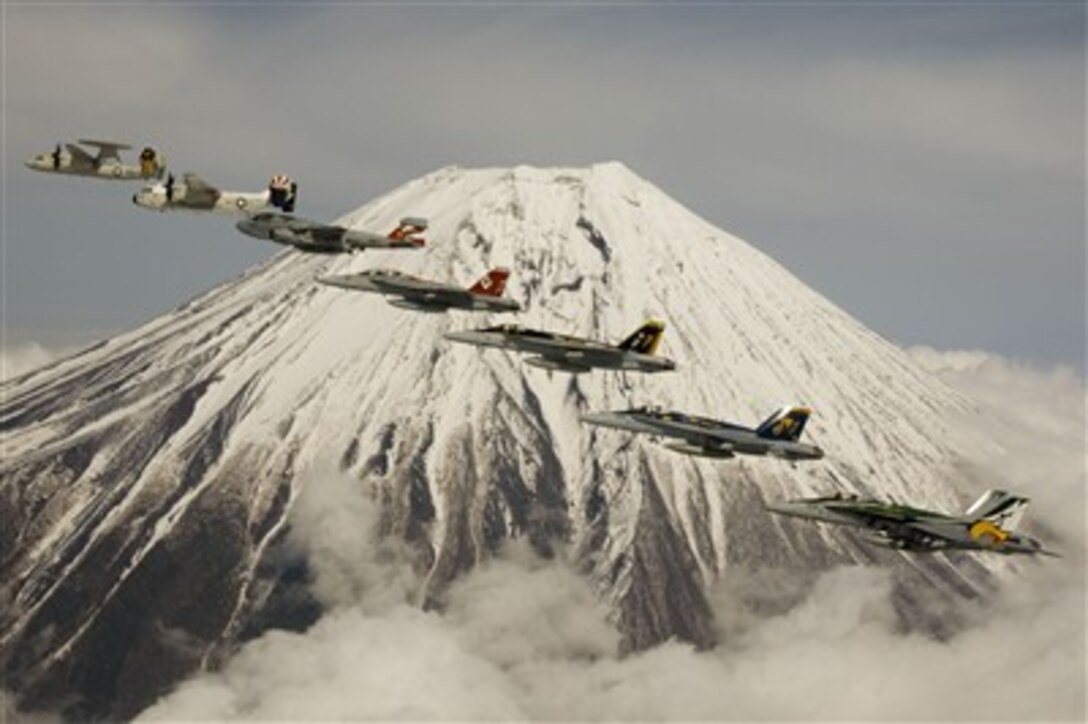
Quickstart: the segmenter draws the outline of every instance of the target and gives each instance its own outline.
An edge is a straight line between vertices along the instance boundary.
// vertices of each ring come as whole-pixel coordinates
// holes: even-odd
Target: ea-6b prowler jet
[[[179,184],[171,173],[164,182],[146,186],[133,196],[133,203],[143,208],[160,211],[177,210],[223,214],[252,214],[266,209],[275,208],[288,212],[293,211],[297,198],[298,186],[285,175],[273,176],[266,190],[262,192],[240,192],[219,190],[195,174],[186,173]]]
[[[783,407],[754,429],[718,420],[648,407],[642,407],[622,411],[581,414],[581,420],[586,423],[663,437],[678,438],[679,442],[665,443],[668,449],[687,454],[715,458],[731,458],[738,454],[773,456],[792,461],[823,458],[824,452],[817,446],[799,442],[799,438],[811,413],[810,409],[802,407]]]
[[[132,180],[160,178],[165,170],[165,159],[151,147],[145,147],[141,153],[137,166],[122,163],[118,152],[133,148],[124,143],[80,139],[77,143],[98,149],[97,154],[93,155],[74,143],[58,144],[52,152],[39,154],[27,160],[25,164],[29,169],[50,173],[119,180]]]
[[[665,327],[664,322],[649,320],[619,344],[613,345],[597,341],[523,328],[518,325],[508,324],[477,330],[445,333],[445,337],[453,341],[488,347],[496,347],[532,355],[525,360],[530,365],[546,369],[572,373],[583,373],[595,368],[647,372],[673,371],[676,365],[673,360],[655,354]]]
[[[985,493],[960,516],[949,515],[903,505],[840,495],[794,500],[765,506],[769,511],[782,515],[862,528],[866,531],[865,540],[876,545],[915,552],[930,552],[951,549],[986,551],[1007,554],[1040,554],[1054,556],[1059,555],[1044,549],[1039,541],[1013,532],[1030,503],[1027,498],[992,489]]]
[[[238,230],[250,236],[294,247],[300,251],[323,254],[334,254],[349,253],[370,248],[419,248],[425,246],[425,241],[420,235],[429,226],[426,219],[411,217],[402,219],[394,230],[384,235],[367,231],[356,230],[336,225],[325,224],[289,215],[269,212],[256,214],[235,224]]]
[[[369,270],[354,274],[317,278],[320,283],[341,288],[382,294],[391,297],[388,301],[392,306],[426,312],[443,312],[452,308],[461,310],[503,312],[520,310],[520,303],[502,296],[510,273],[508,269],[497,268],[488,272],[472,286],[467,289],[454,285],[430,281],[391,270],[381,269]]]

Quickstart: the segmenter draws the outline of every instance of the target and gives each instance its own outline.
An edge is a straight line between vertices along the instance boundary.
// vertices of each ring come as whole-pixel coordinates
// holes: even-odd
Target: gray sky
[[[117,138],[164,148],[175,171],[194,171],[227,188],[259,190],[273,172],[288,172],[301,183],[301,214],[330,219],[411,178],[445,165],[575,165],[618,159],[704,217],[774,256],[800,278],[896,343],[983,349],[1038,363],[1083,366],[1085,339],[1085,11],[1083,3],[997,3],[897,4],[810,3],[598,6],[283,4],[10,4],[4,8],[3,308],[6,343],[70,344],[137,325],[275,253],[273,246],[240,235],[222,218],[151,214],[131,206],[132,185],[48,177],[22,168],[23,158],[76,136]]]

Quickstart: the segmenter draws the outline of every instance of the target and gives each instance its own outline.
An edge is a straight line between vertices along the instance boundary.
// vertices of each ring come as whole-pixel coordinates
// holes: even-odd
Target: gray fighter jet
[[[25,164],[29,169],[50,173],[119,180],[136,180],[162,177],[165,169],[165,159],[151,147],[144,148],[139,157],[139,165],[127,165],[122,162],[118,152],[133,148],[122,143],[81,139],[78,143],[98,149],[97,154],[93,155],[74,143],[57,144],[53,152],[39,154],[27,160]]]
[[[989,490],[961,515],[948,515],[904,505],[840,495],[796,500],[766,505],[767,510],[782,515],[865,529],[864,539],[873,544],[907,551],[928,552],[952,549],[985,551],[1006,554],[1040,554],[1054,556],[1059,554],[1045,550],[1039,541],[1014,532],[1028,505],[1028,499],[999,490]]]
[[[396,229],[385,235],[316,222],[289,215],[269,212],[256,214],[235,224],[238,230],[250,236],[292,246],[301,251],[312,253],[329,254],[349,253],[370,248],[419,248],[425,246],[425,241],[420,235],[427,227],[428,223],[426,219],[410,217],[402,219]]]
[[[662,321],[649,320],[618,345],[523,328],[517,325],[508,324],[477,330],[445,333],[445,337],[453,341],[488,347],[496,347],[532,355],[525,360],[530,365],[546,369],[572,373],[587,372],[595,368],[649,372],[673,371],[676,365],[673,360],[655,354],[665,327]]]
[[[586,423],[657,436],[678,438],[680,442],[665,443],[666,448],[686,454],[716,458],[731,458],[738,454],[763,455],[781,458],[789,461],[819,459],[823,457],[823,451],[817,446],[799,442],[799,438],[811,413],[810,409],[802,407],[783,407],[754,429],[718,420],[647,407],[641,407],[622,411],[583,414],[580,419]]]
[[[520,310],[520,303],[502,296],[510,273],[508,269],[497,268],[490,271],[468,289],[453,285],[430,281],[391,270],[381,269],[369,270],[354,274],[318,278],[319,283],[346,289],[377,293],[390,296],[389,302],[392,306],[426,312],[443,312],[452,308],[461,310],[503,312]]]

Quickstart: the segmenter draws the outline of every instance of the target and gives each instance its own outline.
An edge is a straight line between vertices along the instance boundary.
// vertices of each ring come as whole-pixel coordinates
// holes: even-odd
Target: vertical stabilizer
[[[401,219],[397,227],[387,235],[389,239],[397,241],[407,241],[417,246],[425,246],[425,239],[420,235],[428,228],[428,220],[416,217],[407,217]]]
[[[140,175],[144,178],[157,178],[161,179],[165,170],[165,156],[159,153],[152,147],[148,146],[142,150],[139,159]]]
[[[636,331],[631,334],[618,345],[619,349],[650,355],[655,354],[665,329],[665,323],[658,320],[646,320]]]
[[[1029,504],[1029,499],[1011,494],[1005,491],[994,489],[987,491],[965,511],[965,516],[973,520],[988,520],[1008,532],[1014,531],[1021,520]]]
[[[759,437],[780,440],[795,441],[799,439],[811,414],[811,409],[804,407],[782,407],[759,425],[756,432]]]
[[[509,269],[503,268],[496,268],[489,271],[474,284],[469,290],[470,293],[477,295],[500,297],[504,294],[506,283],[510,273]]]
[[[297,183],[293,182],[288,176],[280,174],[272,177],[268,187],[269,195],[269,201],[272,206],[286,213],[293,213],[297,198]]]

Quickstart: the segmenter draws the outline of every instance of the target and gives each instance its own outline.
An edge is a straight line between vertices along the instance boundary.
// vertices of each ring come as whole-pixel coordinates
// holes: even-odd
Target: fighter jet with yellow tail
[[[951,549],[1009,554],[1039,554],[1053,556],[1059,555],[1044,549],[1039,541],[1014,531],[1028,506],[1029,499],[1003,491],[991,489],[987,491],[961,515],[949,515],[900,504],[860,499],[855,496],[838,495],[788,501],[764,506],[772,513],[827,523],[864,528],[866,541],[880,546],[915,552],[931,552]]]
[[[505,324],[478,330],[447,332],[444,337],[453,341],[485,347],[496,347],[529,354],[525,361],[530,365],[546,369],[577,374],[596,369],[608,369],[651,373],[675,370],[676,364],[672,359],[656,354],[665,326],[664,321],[648,320],[619,344],[615,344],[526,328],[513,324]]]

